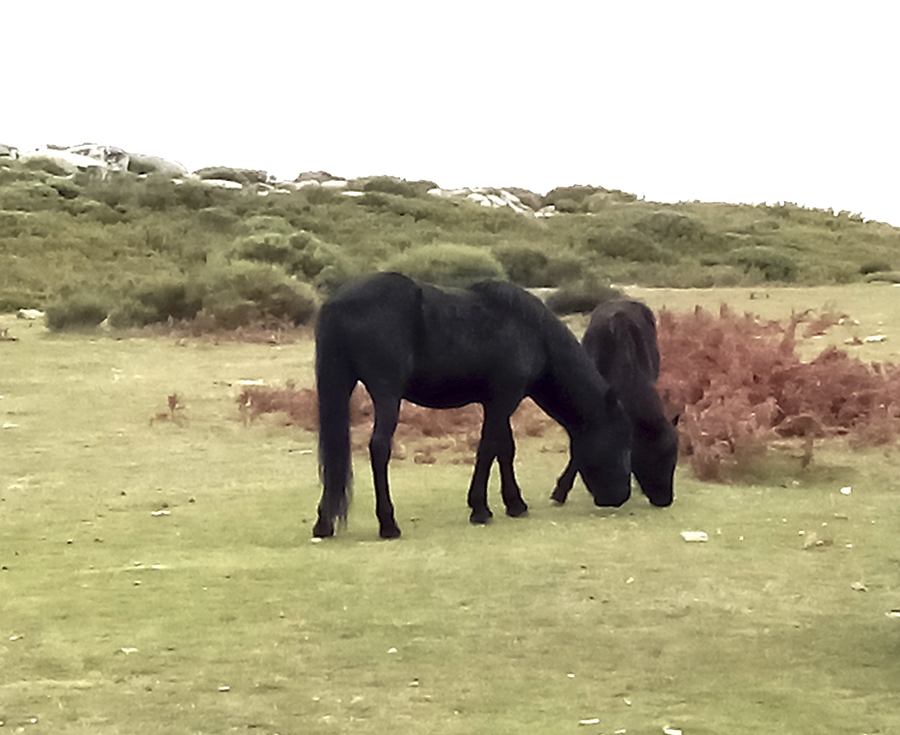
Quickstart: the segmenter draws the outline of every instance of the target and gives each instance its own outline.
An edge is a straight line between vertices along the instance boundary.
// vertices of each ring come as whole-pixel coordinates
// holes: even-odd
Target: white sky
[[[488,0],[416,1],[260,0],[256,2],[57,0],[16,1],[3,6],[0,40],[0,142],[25,150],[43,144],[104,143],[180,161],[191,170],[212,165],[258,168],[287,180],[303,171],[323,169],[342,177],[382,174],[435,180],[440,186],[520,186],[543,192],[560,185],[591,184],[628,191],[658,201],[794,202],[808,206],[848,210],[900,226],[899,2],[777,0],[526,2]]]

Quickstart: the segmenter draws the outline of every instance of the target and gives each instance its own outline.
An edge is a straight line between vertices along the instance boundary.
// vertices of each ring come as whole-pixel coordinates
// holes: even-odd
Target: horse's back
[[[347,371],[355,380],[362,380],[368,384],[379,379],[409,371],[415,347],[416,337],[421,314],[421,290],[412,280],[398,274],[388,273],[373,276],[349,283],[337,291],[321,308],[316,328],[316,357],[317,379],[325,379],[331,371]]]

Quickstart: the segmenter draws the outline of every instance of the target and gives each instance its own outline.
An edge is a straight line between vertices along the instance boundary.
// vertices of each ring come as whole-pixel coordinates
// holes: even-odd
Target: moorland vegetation
[[[485,277],[506,278],[525,287],[558,287],[554,308],[560,311],[589,310],[610,283],[676,287],[846,283],[866,279],[900,279],[892,270],[900,238],[899,229],[844,211],[806,209],[789,203],[762,205],[687,202],[668,204],[645,201],[629,193],[592,186],[559,187],[543,195],[512,189],[530,207],[525,214],[506,208],[488,208],[463,198],[432,196],[435,183],[378,176],[349,181],[344,189],[315,186],[269,191],[253,180],[239,189],[221,189],[198,179],[174,180],[160,174],[66,175],[51,160],[0,162],[0,312],[26,308],[47,309],[51,329],[92,327],[107,318],[114,327],[138,327],[161,322],[191,322],[204,329],[229,329],[250,324],[309,323],[322,297],[353,275],[389,268],[449,286]],[[530,212],[552,206],[554,217],[535,217]]]
[[[278,191],[247,180],[240,189],[219,188],[200,180],[175,181],[161,175],[64,176],[50,161],[4,162],[0,168],[0,312],[29,307],[46,308],[50,330],[93,328],[105,321],[113,328],[137,328],[161,323],[186,325],[195,332],[306,324],[312,321],[323,298],[350,277],[375,270],[395,270],[443,285],[462,285],[482,278],[505,278],[526,287],[553,289],[547,301],[558,312],[588,311],[615,290],[610,283],[681,287],[839,284],[865,280],[900,280],[892,269],[900,239],[899,229],[844,212],[805,209],[794,205],[659,204],[619,191],[583,186],[558,188],[543,196],[514,189],[527,207],[525,213],[429,194],[435,183],[382,176],[350,181],[343,190],[316,185]],[[885,444],[894,441],[900,421],[900,372],[892,365],[868,365],[834,348],[806,363],[795,352],[797,329],[828,329],[838,317],[802,314],[779,324],[725,310],[720,315],[660,313],[660,339],[664,360],[660,385],[674,413],[681,412],[682,452],[700,479],[730,480],[777,440],[798,439],[801,463],[810,462],[814,437],[850,433],[863,444]],[[421,436],[438,437],[468,451],[480,419],[474,407],[450,417],[406,407],[403,421]],[[309,389],[288,387],[245,393],[244,416],[284,410],[301,426],[315,428],[315,405]],[[544,432],[547,422],[526,411],[529,434]],[[431,461],[433,445],[417,452],[420,461]],[[550,207],[555,215],[538,218],[531,213]],[[371,413],[362,408],[363,425]]]

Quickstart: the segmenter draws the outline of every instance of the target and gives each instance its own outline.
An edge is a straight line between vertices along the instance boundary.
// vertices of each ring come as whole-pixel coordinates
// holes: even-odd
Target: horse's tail
[[[350,397],[357,380],[336,333],[337,325],[328,319],[323,309],[316,332],[316,379],[319,415],[319,468],[323,491],[319,507],[319,519],[313,534],[317,536],[329,536],[333,534],[335,521],[345,523],[352,496],[352,468],[350,434]]]

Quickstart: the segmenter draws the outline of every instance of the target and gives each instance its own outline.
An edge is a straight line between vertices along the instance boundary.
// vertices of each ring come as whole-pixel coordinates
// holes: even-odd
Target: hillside
[[[505,277],[527,287],[551,287],[590,292],[610,283],[678,287],[699,287],[785,283],[808,284],[846,283],[867,278],[893,279],[900,229],[844,212],[806,209],[785,202],[776,206],[689,202],[666,204],[644,201],[624,192],[592,186],[564,187],[542,194],[516,189],[443,191],[434,183],[381,176],[346,181],[323,173],[302,175],[292,182],[271,182],[263,172],[218,168],[172,178],[173,172],[71,170],[48,158],[0,159],[0,312],[24,308],[57,308],[57,327],[96,323],[108,316],[120,327],[203,316],[225,328],[256,321],[308,321],[323,294],[353,275],[387,267],[446,284],[484,277]]]

